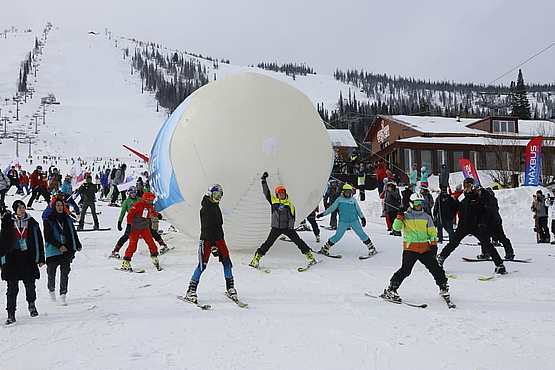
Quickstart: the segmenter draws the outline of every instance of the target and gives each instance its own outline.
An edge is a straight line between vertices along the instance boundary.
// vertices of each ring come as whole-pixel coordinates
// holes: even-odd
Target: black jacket
[[[81,197],[82,202],[85,204],[94,204],[96,201],[96,193],[98,190],[96,184],[90,183],[84,183],[78,188],[77,192]]]
[[[401,192],[402,198],[402,205],[403,211],[405,211],[409,209],[410,205],[410,197],[413,193],[413,192],[410,188],[406,188]]]
[[[208,196],[204,196],[201,205],[200,215],[201,227],[201,231],[200,240],[209,241],[213,246],[215,241],[224,239],[223,224],[223,217],[218,203],[212,202]]]
[[[43,223],[44,231],[44,240],[46,244],[46,258],[47,262],[66,258],[73,260],[76,252],[82,248],[78,235],[74,227],[71,219],[67,214],[59,215],[54,211]],[[59,248],[63,245],[69,250],[60,255]],[[63,244],[61,241],[61,235],[65,241]]]
[[[446,193],[440,193],[436,199],[433,209],[433,218],[435,223],[443,225],[445,220],[452,222],[455,215],[459,207],[459,203],[453,197]]]
[[[464,198],[459,205],[459,222],[456,230],[461,230],[469,233],[476,232],[479,226],[484,226],[485,216],[485,209],[481,199],[477,191],[472,191],[469,193],[464,193]]]
[[[498,202],[494,194],[493,190],[481,189],[480,192],[480,199],[485,211],[484,219],[485,223],[489,226],[496,226],[502,224],[502,220],[500,215],[499,210]]]
[[[45,255],[43,239],[39,225],[32,217],[27,216],[27,232],[28,236],[26,240],[27,248],[26,252],[19,251],[17,247],[16,233],[16,229],[14,224],[15,216],[10,213],[6,213],[1,220],[0,243],[0,255],[2,263],[2,269],[1,276],[2,280],[16,280],[39,279],[40,275],[37,263],[45,263]]]

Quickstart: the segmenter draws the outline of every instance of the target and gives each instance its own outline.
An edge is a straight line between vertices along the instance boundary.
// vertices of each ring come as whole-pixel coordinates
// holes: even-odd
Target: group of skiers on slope
[[[67,205],[64,196],[55,196],[50,205],[50,211],[43,213],[43,234],[36,219],[27,213],[27,208],[24,202],[20,200],[13,201],[12,212],[5,210],[1,218],[0,242],[1,279],[7,282],[7,325],[15,322],[16,303],[19,290],[19,281],[23,281],[26,292],[26,298],[30,315],[34,317],[39,315],[35,304],[36,298],[36,290],[35,283],[40,277],[40,270],[46,263],[48,280],[47,285],[51,300],[56,301],[56,274],[59,266],[60,272],[60,278],[59,297],[62,304],[66,304],[70,267],[76,252],[80,251],[82,247],[71,217],[69,217]]]
[[[162,270],[158,257],[159,253],[166,253],[169,249],[167,245],[162,238],[158,230],[159,224],[159,220],[163,218],[154,208],[155,195],[150,192],[144,192],[140,194],[136,187],[132,186],[127,192],[127,196],[122,204],[117,223],[117,227],[119,231],[123,231],[123,219],[126,218],[127,224],[123,235],[118,239],[110,257],[119,259],[121,257],[119,253],[124,244],[129,241],[128,246],[124,254],[121,270],[129,271],[133,271],[131,264],[132,257],[136,250],[139,238],[142,238],[146,243],[149,249],[153,265],[159,270]],[[155,240],[161,247],[160,252],[156,245]]]

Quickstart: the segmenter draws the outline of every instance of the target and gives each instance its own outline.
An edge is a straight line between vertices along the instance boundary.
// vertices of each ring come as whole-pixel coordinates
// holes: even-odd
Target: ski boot
[[[318,253],[323,255],[328,256],[330,255],[329,251],[332,245],[328,240],[322,247]]]
[[[257,251],[256,251],[254,256],[249,264],[250,267],[257,268],[259,267],[260,259],[261,261],[262,255]]]
[[[5,320],[5,325],[9,325],[14,323],[16,322],[15,313],[16,312],[9,312],[8,315],[6,322]]]
[[[316,243],[320,243],[321,239],[320,240],[320,235],[316,235],[315,237],[316,241]]]
[[[151,260],[153,264],[158,271],[162,271],[159,260],[157,256],[151,256]]]
[[[514,260],[515,256],[514,254],[506,254],[504,258],[505,260],[509,260],[510,261]]]
[[[309,251],[304,254],[308,261],[308,266],[316,264],[317,262],[311,251]]]
[[[198,299],[196,291],[198,284],[199,283],[192,280],[191,280],[187,291],[185,295],[185,299],[195,304],[198,304]]]
[[[38,311],[37,310],[34,302],[30,302],[28,305],[29,312],[31,317],[35,317],[39,315]]]
[[[159,251],[160,254],[164,254],[169,251],[169,247],[168,246],[164,244],[163,246],[162,244],[162,248]]]
[[[481,260],[487,260],[491,257],[489,255],[485,254],[480,254],[476,256],[476,259]]]
[[[402,236],[401,232],[399,231],[393,231],[393,234],[391,235],[396,236]]]
[[[110,258],[122,259],[121,258],[121,257],[119,253],[119,247],[118,249],[114,249],[111,253],[109,257]]]
[[[52,302],[55,302],[56,300],[56,296],[54,291],[49,291],[49,295]]]
[[[132,271],[132,269],[131,264],[129,260],[124,259],[120,268],[121,270],[128,271]]]
[[[368,250],[368,254],[369,256],[373,256],[373,255],[377,254],[377,251],[375,247],[370,239],[367,240],[369,241],[365,242],[366,247],[367,245]]]
[[[439,295],[445,298],[450,298],[449,289],[449,287],[447,283],[445,283],[439,286],[440,289],[439,294]]]
[[[503,264],[499,264],[501,265],[496,266],[494,272],[495,274],[499,274],[502,275],[507,274],[507,272],[505,266]]]
[[[383,298],[384,299],[389,300],[395,302],[401,302],[401,298],[397,292],[397,288],[391,285],[389,285],[389,287],[385,289],[382,295],[379,296]]]

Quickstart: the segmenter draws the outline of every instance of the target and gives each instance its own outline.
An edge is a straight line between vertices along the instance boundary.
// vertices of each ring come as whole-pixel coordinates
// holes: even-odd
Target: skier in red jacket
[[[129,243],[125,253],[121,268],[123,270],[132,271],[132,269],[130,261],[137,248],[138,239],[142,237],[147,244],[151,254],[151,259],[155,267],[160,271],[161,269],[158,257],[158,250],[151,233],[150,227],[151,217],[157,217],[158,213],[154,209],[153,203],[155,199],[155,195],[149,192],[145,192],[140,200],[134,204],[128,212],[127,218],[127,222],[131,229],[129,236]]]

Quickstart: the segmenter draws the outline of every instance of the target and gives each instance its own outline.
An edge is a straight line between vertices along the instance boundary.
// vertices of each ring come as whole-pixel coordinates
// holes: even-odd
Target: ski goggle
[[[213,200],[218,201],[223,197],[223,191],[215,191],[211,193],[211,196]]]
[[[413,200],[413,205],[416,206],[422,206],[424,202],[421,200],[415,200],[414,202]]]

